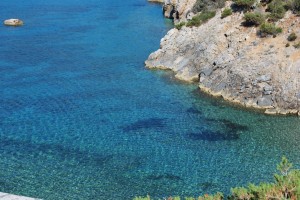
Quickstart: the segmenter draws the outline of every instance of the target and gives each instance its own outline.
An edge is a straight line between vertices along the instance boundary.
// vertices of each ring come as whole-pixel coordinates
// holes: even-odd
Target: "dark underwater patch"
[[[225,119],[221,120],[220,120],[226,127],[227,128],[231,130],[238,131],[244,131],[249,130],[248,126],[237,124],[239,123],[235,123],[229,120]]]
[[[220,109],[224,109],[225,107],[225,105],[224,105],[218,101],[216,100],[214,100],[209,103],[214,107],[218,107]]]
[[[41,156],[48,156],[50,155],[58,158],[61,160],[75,160],[79,164],[87,166],[93,165],[94,166],[101,166],[112,159],[114,155],[104,155],[80,150],[76,148],[71,148],[65,147],[61,145],[55,144],[37,144],[27,140],[21,141],[23,140],[9,138],[4,136],[0,136],[0,154],[12,155],[17,157],[22,155],[28,158],[30,157],[37,158]]]
[[[235,132],[225,132],[215,131],[211,131],[207,130],[209,131],[200,131],[197,133],[191,133],[187,134],[188,139],[197,140],[214,141],[231,140],[235,140],[239,139],[239,134]]]
[[[133,123],[123,127],[121,127],[124,132],[136,131],[142,129],[155,129],[162,128],[166,126],[165,122],[164,124],[165,119],[161,118],[151,118],[147,119],[139,120]]]
[[[208,130],[201,130],[197,132],[188,133],[187,136],[189,139],[196,140],[216,141],[229,140],[227,141],[234,140],[238,140],[240,137],[240,132],[249,130],[249,127],[244,125],[238,124],[226,119],[209,119],[209,118],[205,120],[210,127],[220,127],[221,125],[221,130],[214,131]]]
[[[216,123],[219,125],[223,125],[227,130],[238,132],[236,131],[245,131],[249,130],[249,127],[244,125],[239,124],[226,119],[206,119],[207,122],[211,122]]]
[[[199,115],[203,114],[203,112],[193,107],[192,107],[188,109],[187,108],[186,112],[194,114],[199,114]]]
[[[201,189],[201,190],[205,192],[206,191],[210,191],[218,187],[218,185],[212,182],[203,182],[199,184],[199,186]]]

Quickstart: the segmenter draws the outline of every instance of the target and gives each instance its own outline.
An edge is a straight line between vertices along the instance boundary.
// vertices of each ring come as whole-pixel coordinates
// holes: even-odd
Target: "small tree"
[[[274,24],[266,22],[264,22],[264,23],[260,25],[260,29],[259,32],[262,37],[266,36],[267,35],[271,35],[275,36],[283,31],[282,30],[280,27],[276,27]]]
[[[279,170],[283,176],[287,176],[289,171],[292,167],[293,166],[292,163],[291,164],[285,156],[283,156],[281,161],[277,166],[277,170]]]
[[[270,13],[269,18],[274,21],[276,21],[284,17],[286,11],[285,6],[286,4],[281,0],[274,0],[268,5],[268,9],[267,9]]]

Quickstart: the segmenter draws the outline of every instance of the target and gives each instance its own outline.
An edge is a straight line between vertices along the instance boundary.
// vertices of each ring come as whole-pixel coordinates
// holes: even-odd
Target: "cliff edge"
[[[170,69],[175,72],[177,78],[187,81],[197,81],[201,90],[216,96],[221,96],[225,99],[249,107],[264,109],[266,114],[300,114],[300,92],[299,88],[300,74],[300,51],[297,45],[291,45],[299,43],[298,39],[289,45],[287,39],[289,34],[293,32],[300,35],[300,19],[290,11],[286,12],[284,17],[275,23],[282,28],[282,32],[275,37],[271,36],[265,37],[258,37],[258,27],[246,27],[242,25],[244,18],[244,12],[235,12],[231,15],[222,19],[220,14],[224,9],[218,9],[215,16],[207,22],[198,27],[183,27],[179,30],[175,29],[171,29],[161,41],[160,49],[151,54],[145,63],[148,68]],[[226,2],[227,8],[231,6],[232,2]]]

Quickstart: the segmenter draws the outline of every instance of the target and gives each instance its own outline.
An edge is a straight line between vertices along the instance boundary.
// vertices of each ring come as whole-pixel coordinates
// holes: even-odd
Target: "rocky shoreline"
[[[289,11],[285,14],[285,17],[277,22],[277,25],[283,28],[283,32],[276,37],[258,37],[257,32],[257,27],[246,27],[242,26],[244,13],[240,12],[233,13],[231,16],[221,19],[221,10],[218,10],[215,16],[206,23],[198,27],[184,27],[180,30],[175,29],[171,29],[161,41],[160,49],[150,54],[149,58],[145,61],[146,67],[150,68],[169,69],[174,71],[176,78],[190,82],[199,82],[199,88],[203,91],[215,96],[220,96],[231,102],[238,103],[246,107],[264,109],[266,114],[296,114],[300,115],[300,92],[298,84],[300,80],[300,50],[292,45],[288,46],[287,36],[292,32],[300,35],[300,18]],[[181,14],[179,20],[183,21],[188,19],[191,12],[193,2],[185,1],[177,1],[176,8],[180,8],[180,5],[184,4],[185,10]],[[226,7],[230,6],[232,2],[226,2]],[[296,40],[295,44],[300,41]]]

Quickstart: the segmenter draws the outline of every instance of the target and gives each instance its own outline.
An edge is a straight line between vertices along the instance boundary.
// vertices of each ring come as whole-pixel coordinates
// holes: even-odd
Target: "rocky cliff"
[[[218,10],[216,16],[204,24],[199,27],[184,27],[180,30],[174,29],[170,30],[164,38],[162,38],[160,49],[151,54],[145,64],[149,68],[171,69],[175,72],[177,78],[187,81],[197,81],[201,90],[216,96],[222,96],[224,99],[250,107],[265,109],[265,113],[272,114],[280,113],[281,114],[300,114],[300,91],[298,86],[300,79],[300,50],[292,45],[286,45],[289,33],[294,32],[300,36],[300,21],[298,17],[289,12],[286,13],[284,18],[277,22],[277,25],[283,28],[283,32],[276,37],[271,36],[262,38],[257,35],[257,27],[245,27],[240,24],[243,22],[243,12],[232,13],[234,14],[221,20],[221,10]],[[298,39],[292,43],[297,44],[300,40]],[[182,13],[187,12],[192,7],[190,7]],[[227,8],[232,3],[227,2]]]
[[[180,21],[178,20],[184,21],[189,17],[189,13],[191,13],[192,8],[196,1],[197,0],[157,0],[159,1],[163,1],[164,5],[163,6],[163,13],[166,18],[170,18],[175,20],[173,21],[176,23]]]

